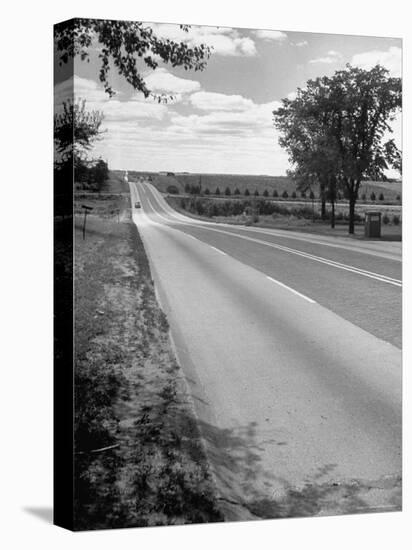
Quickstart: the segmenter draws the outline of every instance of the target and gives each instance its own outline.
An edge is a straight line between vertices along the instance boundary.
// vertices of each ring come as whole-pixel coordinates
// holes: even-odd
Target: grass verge
[[[143,244],[125,206],[125,197],[118,197],[119,219],[110,215],[115,199],[111,197],[104,212],[104,200],[96,198],[92,200],[99,215],[88,215],[86,239],[82,239],[82,215],[76,216],[75,229],[75,470],[75,529],[90,529],[222,521],[223,517],[218,507],[214,488],[185,382],[170,345],[167,319],[157,304],[149,267]]]
[[[246,215],[243,211],[251,210],[250,206],[245,208],[240,199],[238,204],[233,200],[202,198],[180,197],[169,195],[164,195],[165,199],[172,208],[186,216],[196,219],[220,223],[297,231],[314,234],[344,237],[349,237],[348,228],[347,213],[337,210],[334,229],[330,225],[330,219],[322,220],[318,211],[313,221],[311,207],[309,202],[304,206],[295,207],[288,205],[265,203],[275,211],[271,214],[260,213],[256,215],[250,212]],[[399,223],[381,223],[381,240],[396,241],[402,241],[402,225],[397,217]],[[364,239],[364,214],[363,209],[359,208],[360,212],[356,215],[355,228],[355,234],[351,238]],[[224,210],[231,210],[225,207],[231,202],[235,206],[234,213],[224,214]],[[253,199],[249,199],[245,204],[253,204]],[[236,209],[243,212],[237,214]],[[213,210],[212,216],[208,213]],[[265,204],[264,200],[261,205]]]

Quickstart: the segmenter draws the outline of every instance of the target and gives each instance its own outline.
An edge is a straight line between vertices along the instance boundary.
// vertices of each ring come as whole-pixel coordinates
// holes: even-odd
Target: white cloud
[[[306,40],[302,40],[302,41],[297,42],[293,44],[294,46],[299,47],[303,47],[308,45],[308,42]]]
[[[54,98],[55,108],[61,106],[64,101],[76,99],[85,99],[88,101],[103,101],[109,98],[108,96],[104,91],[95,81],[79,77],[75,75],[62,82],[55,85],[54,90]]]
[[[313,59],[308,62],[311,64],[319,64],[317,63],[329,64],[336,63],[342,61],[343,57],[341,53],[334,50],[329,50],[325,56]]]
[[[252,33],[257,37],[266,41],[284,42],[283,41],[287,39],[287,34],[283,32],[279,31],[265,30],[257,30]]]
[[[227,56],[253,56],[257,53],[254,41],[249,37],[242,37],[237,30],[227,27],[192,26],[188,32],[183,31],[178,25],[168,24],[150,24],[154,31],[159,37],[179,42],[184,42],[191,46],[198,46],[203,43],[213,48],[212,53]]]
[[[278,145],[272,119],[272,111],[281,105],[276,101],[260,104],[242,96],[201,91],[197,86],[190,86],[183,92],[185,100],[184,109],[175,109],[137,94],[130,97],[120,93],[111,99],[104,91],[100,83],[76,77],[55,86],[59,96],[70,95],[74,85],[76,95],[87,100],[86,109],[98,109],[104,112],[103,130],[107,130],[102,139],[95,143],[91,156],[107,159],[111,168],[126,167],[130,169],[175,170],[259,173],[283,173],[287,166],[287,157]],[[194,114],[193,108],[199,109],[198,114]],[[192,87],[197,89],[191,94]],[[167,77],[174,76],[167,72]]]
[[[186,116],[176,113],[171,116],[171,121],[173,125],[181,129],[182,132],[192,134],[193,136],[205,134],[216,135],[222,134],[235,136],[244,135],[255,136],[257,137],[263,135],[269,129],[273,140],[273,110],[281,106],[280,102],[276,101],[263,104],[256,104],[247,99],[243,110],[219,111],[213,111],[204,115],[193,114]]]
[[[55,86],[55,108],[58,112],[62,107],[62,102],[71,99],[82,99],[86,99],[86,109],[103,111],[104,117],[104,124],[115,121],[121,122],[145,119],[160,120],[167,114],[167,106],[159,103],[151,98],[145,99],[141,94],[124,101],[119,101],[124,95],[118,92],[114,98],[110,98],[104,91],[103,87],[96,82],[92,80],[81,78],[75,75]]]
[[[159,120],[163,119],[167,112],[167,106],[150,100],[144,101],[127,101],[121,102],[116,100],[112,100],[104,104],[91,104],[91,107],[100,108],[104,114],[104,122],[106,123],[110,121],[120,123],[140,120],[142,119]]]
[[[152,91],[157,93],[174,94],[188,94],[200,90],[200,83],[197,81],[178,77],[172,74],[162,67],[154,71],[147,76],[144,77],[147,87]]]
[[[244,111],[252,107],[254,104],[252,100],[245,98],[240,95],[231,95],[201,91],[195,93],[190,96],[190,103],[197,109],[209,111]]]
[[[392,46],[386,51],[375,50],[354,55],[351,60],[351,64],[364,69],[370,69],[377,64],[382,65],[390,71],[391,76],[400,77],[402,70],[402,50],[398,47]]]

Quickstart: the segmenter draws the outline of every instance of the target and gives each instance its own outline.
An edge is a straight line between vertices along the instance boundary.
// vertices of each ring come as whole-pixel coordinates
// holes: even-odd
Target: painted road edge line
[[[247,236],[234,233],[220,229],[201,226],[202,229],[215,232],[229,235],[235,237],[253,242],[289,253],[291,253],[316,262],[322,263],[327,265],[363,276],[398,287],[402,288],[402,281],[384,275],[378,274],[331,260],[310,254],[305,252],[268,241],[257,239]],[[188,222],[183,222],[173,214],[166,213],[179,220],[179,223],[189,226],[195,227],[198,225]],[[164,211],[156,195],[153,192],[153,198],[156,198],[157,205]],[[166,220],[158,211],[157,213],[160,217]],[[154,211],[155,211],[152,205],[148,199],[150,205]],[[170,223],[171,219],[166,221]]]
[[[314,304],[317,302],[316,301],[299,292],[294,289],[275,279],[269,276],[266,276],[268,280],[269,280],[282,287],[288,290],[298,296],[304,299],[310,303]]]
[[[402,281],[397,279],[358,268],[340,263],[335,261],[320,257],[295,249],[267,241],[253,238],[253,237],[244,236],[224,230],[202,226],[201,228],[205,230],[213,231],[258,243],[258,244],[271,247],[282,251],[300,256],[310,260],[319,262],[340,269],[347,271],[386,283],[391,284],[398,287],[402,287]],[[197,225],[188,222],[183,222],[179,220],[179,222],[194,227]]]
[[[225,252],[211,245],[209,245],[211,248],[223,255],[228,255]]]
[[[212,245],[208,244],[194,236],[187,233],[182,232],[182,233],[191,238],[199,242],[201,242],[210,248],[223,255],[228,256],[226,255],[228,254]],[[154,208],[149,198],[147,198],[147,201],[149,205],[152,209],[155,214],[168,223],[170,223],[170,221],[157,211]],[[176,228],[171,228],[174,229]]]

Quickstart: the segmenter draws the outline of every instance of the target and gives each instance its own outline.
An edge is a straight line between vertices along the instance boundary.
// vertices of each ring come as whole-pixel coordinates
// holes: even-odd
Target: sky
[[[91,153],[93,157],[100,157],[107,161],[112,169],[147,171],[283,175],[290,167],[286,153],[278,144],[279,136],[273,125],[273,110],[280,106],[281,98],[292,97],[298,87],[304,87],[308,79],[331,74],[349,64],[368,69],[378,63],[386,67],[392,76],[401,76],[401,39],[217,27],[192,26],[189,33],[184,33],[178,25],[153,23],[148,23],[160,37],[189,42],[191,46],[204,43],[212,47],[212,54],[204,71],[188,71],[162,64],[154,71],[142,65],[142,73],[148,86],[153,92],[171,94],[175,98],[166,104],[161,104],[138,93],[113,69],[109,80],[117,93],[111,100],[105,92],[98,78],[99,67],[98,46],[93,47],[89,63],[76,58],[74,64],[74,84],[68,67],[59,74],[55,87],[55,102],[59,104],[70,95],[73,85],[75,97],[86,99],[87,109],[98,109],[104,113],[103,134]],[[401,115],[393,123],[393,136],[401,149]],[[392,177],[398,174],[389,172]]]

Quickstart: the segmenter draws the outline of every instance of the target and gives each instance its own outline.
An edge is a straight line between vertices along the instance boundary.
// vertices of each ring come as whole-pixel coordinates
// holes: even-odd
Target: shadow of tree
[[[327,515],[366,513],[401,509],[401,476],[390,476],[377,480],[361,480],[355,479],[342,481],[332,475],[338,464],[328,464],[320,465],[316,472],[305,480],[303,486],[295,487],[287,480],[278,476],[275,470],[269,471],[263,467],[262,461],[263,443],[285,444],[274,439],[257,444],[257,422],[252,422],[235,430],[222,429],[201,420],[199,424],[201,433],[206,442],[209,458],[212,463],[219,489],[221,500],[226,500],[226,495],[236,495],[235,484],[242,487],[232,503],[241,506],[256,518],[265,519]],[[279,497],[274,496],[272,488],[274,484],[283,488]],[[381,497],[375,497],[380,491]]]

